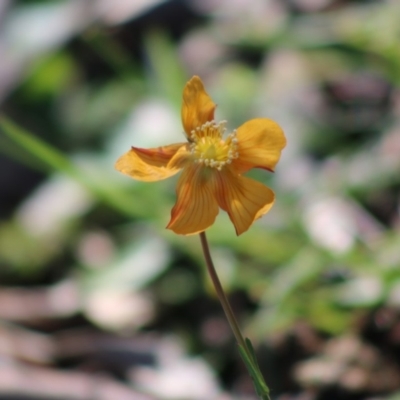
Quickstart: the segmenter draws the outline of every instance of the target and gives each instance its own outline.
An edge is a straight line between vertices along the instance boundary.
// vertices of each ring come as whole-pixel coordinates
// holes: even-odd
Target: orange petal
[[[184,168],[187,164],[188,162],[193,161],[193,156],[191,153],[190,149],[190,145],[187,143],[179,149],[171,159],[166,167],[171,168],[176,168],[180,169]]]
[[[206,92],[203,84],[201,80],[198,76],[194,76],[185,86],[183,93],[183,101],[181,114],[183,127],[187,135],[189,136],[191,131],[202,125],[206,122],[214,119],[214,111],[216,106],[210,97]]]
[[[132,147],[131,150],[120,157],[115,164],[115,168],[119,171],[135,179],[143,181],[156,181],[165,179],[177,173],[181,169],[177,166],[168,166],[169,162],[178,151],[181,148],[187,144],[185,143],[179,143],[150,149],[145,149]]]
[[[217,200],[220,207],[227,212],[231,220],[235,227],[237,236],[248,230],[254,221],[269,211],[273,204],[275,197],[273,191],[264,185],[252,179],[235,174],[227,168],[220,173],[215,175],[214,182],[217,195]]]
[[[197,165],[191,165],[184,169],[179,179],[177,187],[177,201],[171,212],[171,219],[167,227],[178,234],[190,235],[204,231],[213,224],[219,211],[218,205],[212,190],[212,185],[206,174],[208,171]]]
[[[279,160],[281,151],[286,145],[286,139],[282,130],[277,123],[269,119],[260,118],[251,120],[245,123],[237,129],[238,148],[239,158],[233,161],[232,165],[239,174],[243,173],[253,168],[263,168],[272,171]]]

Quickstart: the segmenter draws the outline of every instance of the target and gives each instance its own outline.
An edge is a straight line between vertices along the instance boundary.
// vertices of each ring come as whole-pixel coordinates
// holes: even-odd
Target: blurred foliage
[[[226,215],[221,213],[208,235],[222,281],[232,296],[247,335],[271,346],[271,338],[290,333],[299,322],[308,324],[323,337],[347,334],[378,309],[400,310],[400,96],[400,3],[396,1],[225,1],[217,2],[181,1],[125,2],[117,1],[113,10],[105,2],[33,1],[9,1],[0,11],[0,59],[5,60],[0,70],[0,175],[1,193],[0,248],[0,276],[3,287],[53,285],[70,278],[79,289],[77,311],[97,327],[119,334],[154,330],[181,336],[193,352],[204,355],[219,371],[229,370],[229,357],[210,355],[212,349],[225,346],[227,340],[207,339],[202,329],[213,316],[215,299],[205,273],[198,237],[180,237],[165,229],[174,200],[176,178],[152,184],[136,182],[112,170],[115,160],[132,145],[146,147],[182,141],[180,108],[183,85],[193,74],[200,74],[217,105],[217,119],[226,119],[231,129],[256,116],[272,118],[281,124],[289,141],[274,176],[257,171],[251,173],[274,189],[278,198],[272,211],[238,239]],[[120,304],[125,295],[141,299],[139,303],[124,303],[128,311]],[[397,332],[397,353],[392,356],[400,363]],[[135,306],[148,311],[137,314]]]

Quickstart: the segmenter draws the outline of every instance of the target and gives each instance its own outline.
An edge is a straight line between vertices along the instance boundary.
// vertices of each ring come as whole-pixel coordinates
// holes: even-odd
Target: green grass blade
[[[96,182],[84,173],[61,152],[38,138],[26,130],[20,127],[4,116],[0,116],[0,129],[10,140],[33,156],[50,170],[61,172],[80,183],[97,198],[124,215],[131,217],[138,216],[125,193],[121,193],[121,191],[113,186],[102,184]]]

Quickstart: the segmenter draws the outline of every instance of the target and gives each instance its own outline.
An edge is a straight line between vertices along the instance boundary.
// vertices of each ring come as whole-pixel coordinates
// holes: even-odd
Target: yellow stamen
[[[209,121],[191,131],[190,138],[191,143],[190,147],[191,153],[194,157],[195,162],[202,164],[207,167],[215,168],[221,170],[226,165],[230,163],[239,156],[237,147],[236,129],[225,140],[221,139],[225,131],[226,120],[218,123],[214,121]]]

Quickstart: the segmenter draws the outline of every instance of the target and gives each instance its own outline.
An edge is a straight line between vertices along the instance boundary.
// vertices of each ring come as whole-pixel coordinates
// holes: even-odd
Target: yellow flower
[[[171,219],[167,227],[176,233],[186,235],[202,232],[213,224],[220,208],[227,212],[239,235],[247,230],[254,221],[269,211],[274,202],[274,194],[271,189],[256,181],[241,175],[253,168],[262,168],[273,172],[275,166],[279,160],[281,151],[286,146],[286,140],[282,130],[274,121],[263,118],[253,119],[245,123],[231,133],[224,140],[225,122],[214,122],[214,113],[216,106],[205,90],[201,78],[194,76],[186,85],[183,92],[182,121],[185,133],[188,141],[156,148],[146,149],[134,147],[118,159],[115,166],[117,170],[135,179],[148,182],[161,180],[174,175],[182,170],[177,186],[177,200],[171,212]]]

